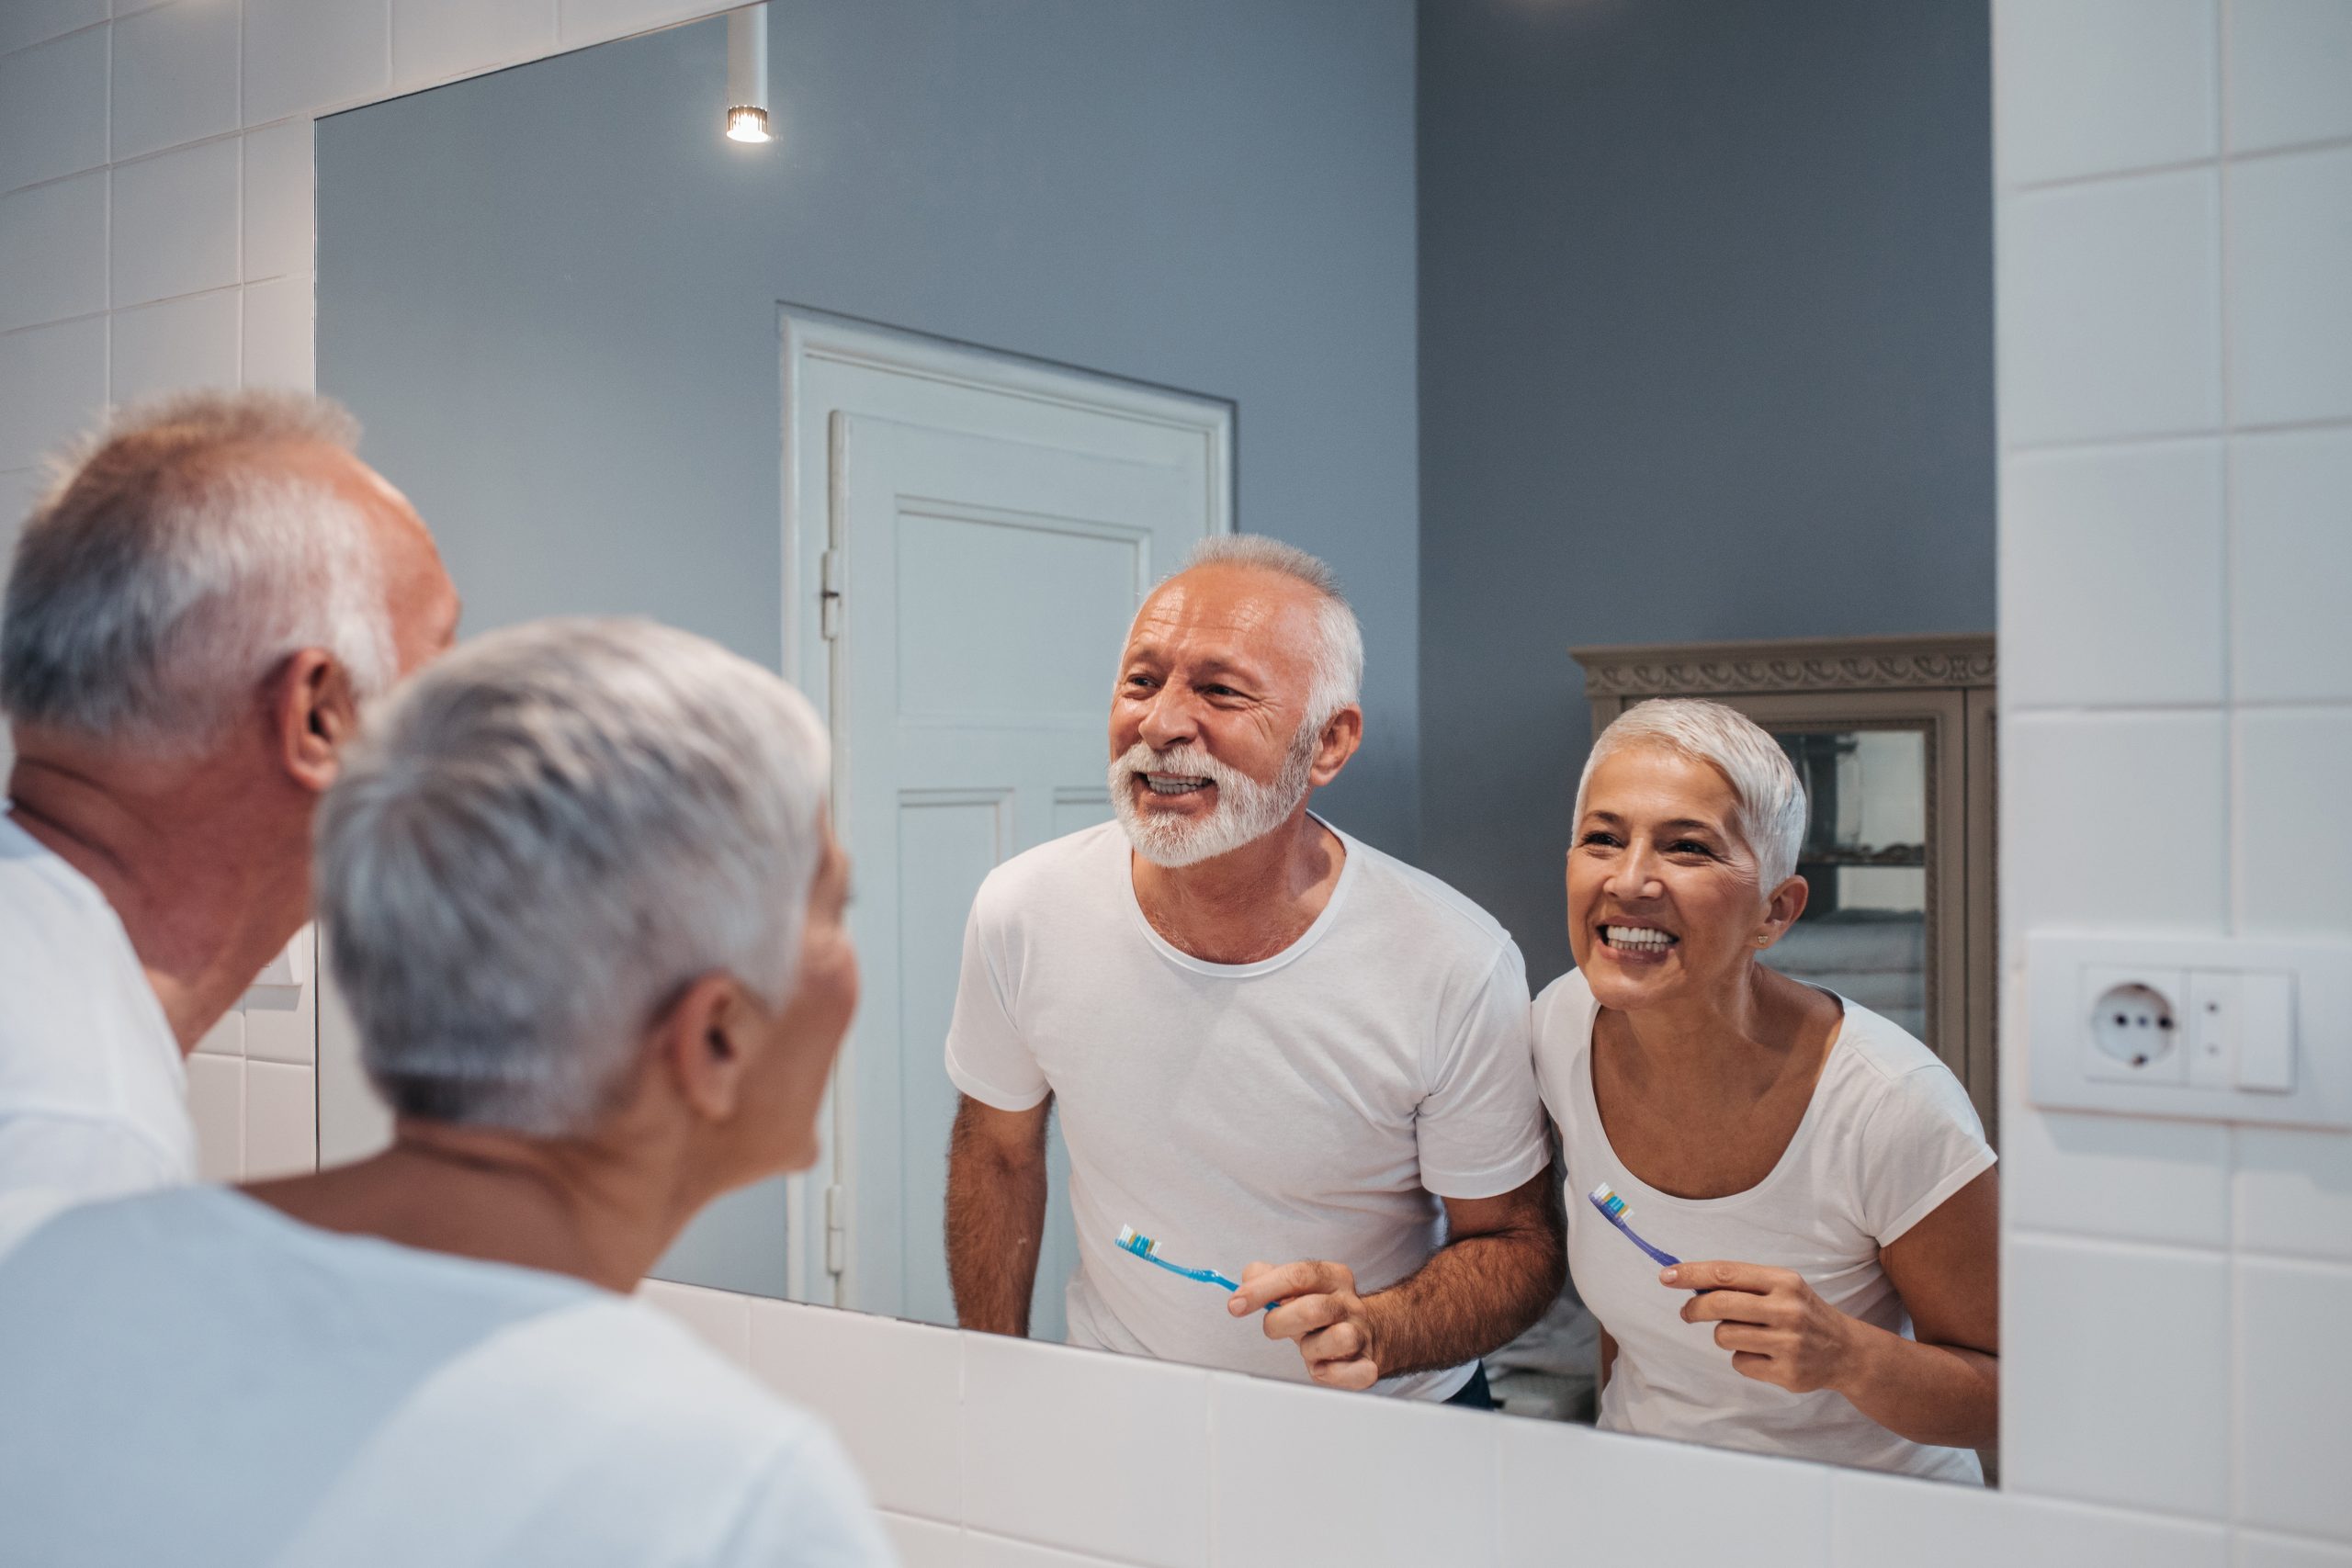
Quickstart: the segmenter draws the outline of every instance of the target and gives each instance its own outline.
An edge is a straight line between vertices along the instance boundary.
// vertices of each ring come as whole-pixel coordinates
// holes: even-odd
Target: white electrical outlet
[[[2182,1021],[2189,1002],[2184,971],[2099,965],[2081,969],[2079,1014],[2086,1025],[2089,1048],[2082,1063],[2086,1075],[2110,1081],[2184,1082],[2187,1075]]]
[[[2352,944],[2041,932],[2028,937],[2030,1099],[2047,1106],[2212,1119],[2352,1126]]]

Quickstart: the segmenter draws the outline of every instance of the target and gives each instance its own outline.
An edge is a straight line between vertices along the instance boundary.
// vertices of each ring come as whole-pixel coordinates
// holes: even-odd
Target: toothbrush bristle
[[[1601,1183],[1589,1195],[1590,1201],[1606,1215],[1613,1219],[1623,1218],[1629,1209],[1625,1201],[1606,1183]]]
[[[1116,1245],[1121,1248],[1143,1256],[1148,1256],[1155,1247],[1152,1238],[1141,1235],[1132,1225],[1123,1225],[1119,1231]]]

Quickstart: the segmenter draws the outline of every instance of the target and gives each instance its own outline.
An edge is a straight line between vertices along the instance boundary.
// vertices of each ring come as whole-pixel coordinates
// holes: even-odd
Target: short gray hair
[[[1589,752],[1577,785],[1575,818],[1581,822],[1590,780],[1600,762],[1618,752],[1642,745],[1660,747],[1713,767],[1726,779],[1735,795],[1736,829],[1758,862],[1760,891],[1768,896],[1793,873],[1807,827],[1808,808],[1804,788],[1792,763],[1769,732],[1735,708],[1705,699],[1663,698],[1644,701],[1623,712],[1602,731]]]
[[[823,851],[820,818],[830,762],[826,732],[808,702],[777,675],[684,631],[634,619],[554,619],[489,633],[443,657],[398,690],[355,745],[316,821],[317,905],[336,979],[357,1024],[368,1074],[399,1114],[556,1137],[591,1129],[633,1078],[646,1031],[694,978],[722,970],[780,1007],[795,984],[804,910]]]
[[[1364,655],[1361,626],[1331,569],[1323,560],[1293,545],[1262,535],[1210,535],[1193,546],[1183,570],[1210,566],[1245,567],[1274,573],[1307,585],[1321,597],[1317,615],[1318,646],[1314,656],[1305,729],[1317,735],[1341,709],[1360,703]]]
[[[205,743],[242,715],[260,682],[288,654],[310,646],[328,649],[346,669],[362,699],[389,687],[397,671],[378,549],[368,515],[320,478],[268,462],[266,448],[300,444],[354,449],[357,425],[338,405],[303,393],[247,390],[187,392],[130,408],[53,464],[51,484],[23,524],[0,624],[0,705],[15,721],[57,728],[93,738],[166,748]]]

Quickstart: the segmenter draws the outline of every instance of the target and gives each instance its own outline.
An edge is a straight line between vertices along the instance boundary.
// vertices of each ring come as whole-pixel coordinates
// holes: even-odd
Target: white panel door
[[[1205,533],[1227,527],[1228,411],[1219,405],[878,333],[854,358],[801,353],[793,404],[801,442],[796,492],[814,500],[810,457],[822,453],[823,536],[803,513],[801,584],[816,592],[803,679],[821,667],[836,756],[835,818],[856,867],[852,924],[865,974],[864,1001],[836,1084],[831,1199],[808,1198],[836,1232],[820,1268],[834,1275],[831,1298],[849,1307],[952,1323],[944,1253],[944,1153],[956,1095],[941,1065],[970,900],[988,870],[1015,852],[1108,818],[1106,721],[1118,650],[1141,594]],[[1061,1337],[1063,1281],[1076,1257],[1067,1205],[1067,1159],[1055,1137],[1052,1205],[1032,1326],[1038,1337]]]

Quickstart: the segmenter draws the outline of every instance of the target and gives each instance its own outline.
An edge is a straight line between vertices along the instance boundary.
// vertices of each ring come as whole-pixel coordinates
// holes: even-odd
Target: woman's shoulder
[[[1534,1033],[1539,1042],[1551,1042],[1579,1049],[1589,1041],[1591,1020],[1597,1005],[1589,986],[1578,969],[1570,969],[1546,985],[1534,1000],[1532,1013]]]
[[[1923,1042],[1885,1017],[1842,998],[1845,1017],[1832,1057],[1850,1096],[1876,1113],[1871,1120],[1897,1124],[1920,1119],[1955,1122],[1981,1139],[1983,1128],[1962,1085],[1948,1066]]]

